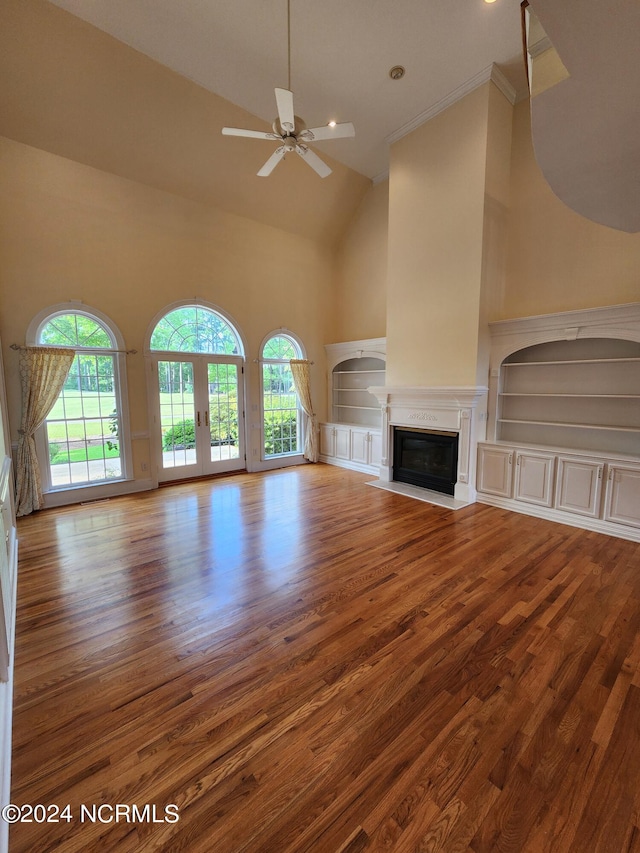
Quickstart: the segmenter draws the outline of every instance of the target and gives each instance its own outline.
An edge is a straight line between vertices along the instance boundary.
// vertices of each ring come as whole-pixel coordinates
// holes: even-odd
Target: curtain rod
[[[121,350],[117,349],[103,348],[77,347],[58,347],[60,348],[73,350],[77,352],[89,353],[94,352],[104,352],[130,354],[136,354],[139,352],[135,349]],[[10,345],[10,348],[17,351],[31,348],[32,349],[43,348],[56,345],[34,345],[30,347],[18,345],[14,343]]]
[[[252,361],[257,364],[262,363],[277,363],[281,361],[307,361],[308,364],[313,365],[316,363],[313,361],[309,361],[305,359],[286,359],[282,360],[278,359],[264,359],[256,358]]]

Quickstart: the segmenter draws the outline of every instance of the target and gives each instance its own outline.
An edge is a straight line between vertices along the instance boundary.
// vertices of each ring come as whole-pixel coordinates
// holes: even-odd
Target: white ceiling
[[[476,0],[291,0],[291,84],[296,112],[312,127],[334,120],[354,122],[357,137],[321,143],[317,147],[363,175],[375,179],[388,172],[388,141],[435,110],[488,72],[494,62],[516,90],[524,90],[519,0],[498,0],[491,4]],[[275,116],[274,87],[287,87],[287,0],[61,0],[51,0],[55,4],[269,123]],[[406,68],[404,80],[392,81],[388,74],[390,67],[400,64]]]

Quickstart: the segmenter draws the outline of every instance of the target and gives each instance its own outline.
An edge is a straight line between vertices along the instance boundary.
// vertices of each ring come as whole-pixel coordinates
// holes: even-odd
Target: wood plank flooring
[[[14,824],[10,852],[161,851],[199,853],[355,853],[363,851],[443,851],[447,853],[619,853],[640,850],[640,545],[477,504],[455,512],[366,486],[363,475],[322,464],[200,482],[79,507],[45,511],[19,521],[20,546],[12,799],[17,804],[69,805],[70,821]]]

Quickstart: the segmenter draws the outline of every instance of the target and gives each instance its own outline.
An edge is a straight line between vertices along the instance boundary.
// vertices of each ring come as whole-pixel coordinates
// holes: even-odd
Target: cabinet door
[[[605,519],[614,522],[640,527],[640,465],[638,468],[614,465],[610,465],[607,480],[607,496],[605,512]]]
[[[324,456],[331,457],[335,457],[335,428],[329,424],[320,424],[320,453]]]
[[[481,492],[507,498],[511,497],[512,491],[512,472],[513,450],[508,448],[501,448],[485,446],[479,446],[477,489]]]
[[[553,476],[555,456],[551,455],[518,451],[516,455],[516,470],[514,496],[516,500],[545,507],[551,507],[553,498]]]
[[[368,464],[369,460],[369,434],[367,430],[356,429],[351,428],[350,460],[363,464]]]
[[[370,464],[378,466],[381,465],[382,453],[382,437],[380,432],[369,432],[369,460]]]
[[[556,487],[556,508],[565,511],[590,517],[599,517],[602,480],[604,464],[600,463],[559,457]]]
[[[335,457],[341,459],[348,460],[350,457],[350,433],[351,431],[349,427],[336,426],[334,427],[335,439]]]

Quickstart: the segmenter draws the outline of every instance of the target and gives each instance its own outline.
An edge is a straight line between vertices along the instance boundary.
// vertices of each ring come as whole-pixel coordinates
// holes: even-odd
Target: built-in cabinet
[[[478,445],[478,471],[476,488],[481,501],[640,541],[640,303],[491,323],[492,346],[487,441]]]
[[[386,340],[381,338],[326,345],[328,369],[327,382],[329,393],[328,405],[331,421],[320,425],[320,457],[321,461],[375,474],[379,472],[382,445],[381,428],[381,407],[379,401],[367,390],[372,386],[381,386],[385,384],[386,354]]]
[[[478,447],[478,476],[477,487],[480,499],[486,502],[526,512],[532,506],[552,510],[542,516],[640,541],[640,462],[622,461],[607,457],[587,458],[565,452],[549,453],[515,446],[480,443]],[[589,519],[599,523],[589,524]]]
[[[320,459],[325,462],[369,473],[378,473],[381,460],[381,451],[382,443],[380,430],[367,429],[340,424],[325,423],[320,425]]]

